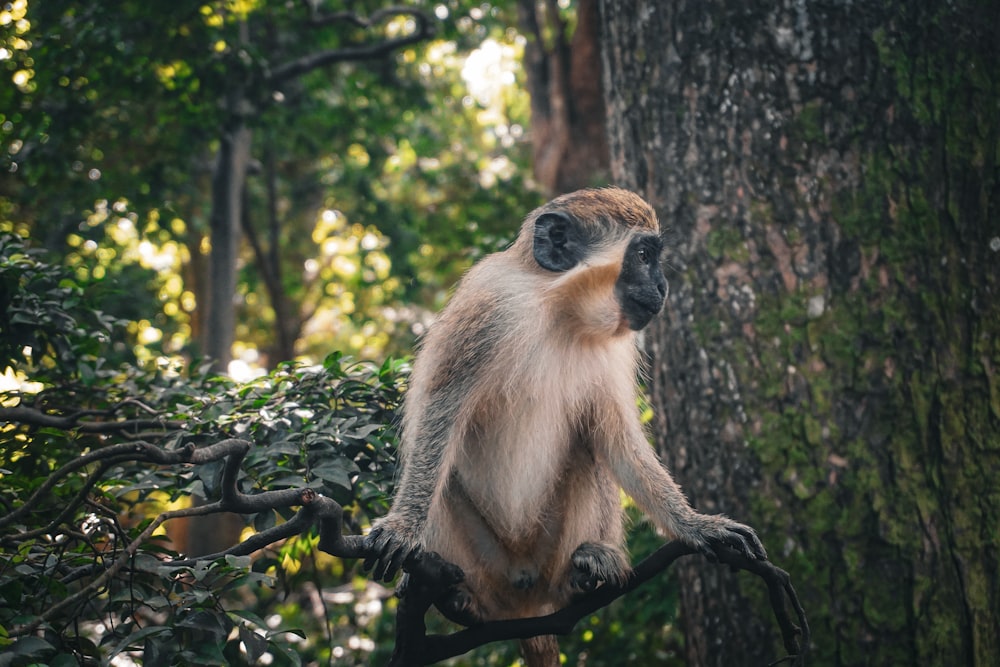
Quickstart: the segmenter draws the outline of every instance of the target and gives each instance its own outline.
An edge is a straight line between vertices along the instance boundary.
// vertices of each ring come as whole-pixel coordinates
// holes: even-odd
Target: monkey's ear
[[[568,270],[580,262],[586,255],[586,239],[581,233],[578,225],[566,214],[559,212],[544,213],[535,221],[534,232],[533,254],[537,263],[547,270],[559,272]]]

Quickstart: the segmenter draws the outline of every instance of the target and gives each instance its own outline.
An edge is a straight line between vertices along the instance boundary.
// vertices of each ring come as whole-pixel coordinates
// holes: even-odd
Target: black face
[[[621,270],[615,286],[615,292],[630,328],[637,331],[645,327],[662,308],[667,292],[667,283],[660,266],[660,254],[662,250],[662,244],[658,236],[651,234],[642,234],[632,238],[626,250]]]

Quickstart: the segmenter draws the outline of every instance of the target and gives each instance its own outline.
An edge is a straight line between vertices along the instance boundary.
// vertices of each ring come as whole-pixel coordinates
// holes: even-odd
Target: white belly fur
[[[498,537],[511,540],[532,533],[552,504],[550,496],[558,491],[560,477],[573,457],[582,454],[571,450],[582,412],[600,394],[613,389],[607,384],[625,382],[633,386],[634,348],[630,337],[608,346],[594,348],[590,354],[581,355],[579,350],[574,351],[574,367],[568,370],[556,352],[539,356],[555,360],[550,367],[506,368],[508,383],[504,391],[482,396],[479,400],[488,407],[478,413],[490,415],[488,422],[475,425],[457,445],[458,456],[454,460],[455,471],[479,511]]]

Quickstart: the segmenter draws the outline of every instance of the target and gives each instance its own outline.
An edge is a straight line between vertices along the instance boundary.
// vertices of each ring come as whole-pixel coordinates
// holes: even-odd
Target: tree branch
[[[69,415],[57,415],[48,413],[38,409],[24,406],[0,408],[0,421],[15,422],[36,426],[79,431],[85,433],[105,434],[129,431],[135,432],[147,428],[182,428],[184,424],[180,422],[155,419],[131,419],[112,421],[81,421],[83,416],[110,416],[117,412],[117,407],[104,411],[82,411]]]
[[[384,18],[412,12],[415,8],[403,6],[391,6],[380,9],[366,18],[347,10],[333,12],[328,14],[321,14],[318,5],[310,0],[303,0],[309,12],[309,26],[321,27],[340,22],[349,23],[362,28],[369,28],[383,20]]]
[[[304,56],[276,66],[269,74],[268,81],[273,85],[295,78],[313,70],[341,62],[369,60],[380,58],[399,48],[422,41],[433,35],[434,31],[430,16],[416,8],[399,6],[386,8],[373,13],[370,18],[366,20],[352,15],[351,21],[363,27],[369,27],[391,16],[410,16],[415,19],[416,27],[412,32],[406,35],[373,43],[327,50]],[[347,20],[345,15],[336,20]]]
[[[398,612],[396,644],[390,667],[432,664],[467,652],[479,646],[496,641],[518,639],[550,634],[563,635],[568,634],[579,621],[635,589],[670,566],[678,558],[697,553],[696,549],[677,541],[666,544],[636,566],[626,583],[620,586],[605,584],[582,596],[566,607],[548,616],[488,622],[447,635],[426,635],[423,617],[435,601],[444,598],[462,578],[460,570],[431,553],[424,553],[407,560],[403,567],[411,577],[402,596]],[[733,550],[726,549],[718,559],[735,570],[745,570],[761,577],[768,586],[772,608],[780,628],[785,649],[789,655],[780,661],[790,660],[792,665],[802,667],[808,650],[810,637],[807,619],[787,573],[767,561],[750,560]],[[790,617],[786,608],[786,597],[795,610],[798,626]]]
[[[696,549],[678,541],[667,543],[637,565],[624,585],[605,584],[579,597],[567,607],[548,616],[488,622],[447,635],[427,635],[423,617],[436,601],[448,596],[463,578],[462,570],[431,552],[421,552],[409,557],[402,567],[410,575],[405,592],[401,593],[397,617],[396,645],[389,667],[406,667],[431,664],[463,654],[479,646],[496,641],[518,639],[550,634],[563,635],[569,633],[579,621],[635,589],[664,570],[680,557],[698,553]],[[772,609],[780,628],[787,657],[795,667],[802,667],[809,647],[810,633],[806,617],[788,574],[768,561],[751,560],[731,548],[719,552],[719,561],[734,570],[746,570],[762,578],[768,587]],[[363,538],[355,536],[342,537],[338,520],[321,524],[320,550],[339,557],[360,558],[367,555]],[[790,617],[785,606],[786,596],[796,613],[798,626]]]
[[[7,537],[3,537],[2,541],[7,544],[19,544],[27,540],[52,532],[61,524],[82,504],[86,502],[92,489],[106,470],[112,465],[113,461],[102,461],[97,471],[90,476],[73,499],[47,525],[37,529],[30,530]]]
[[[165,566],[183,566],[229,554],[242,555],[248,554],[276,541],[307,530],[318,519],[341,521],[343,511],[340,505],[310,489],[285,489],[249,495],[238,491],[237,482],[243,460],[252,445],[249,441],[237,439],[229,439],[198,449],[189,444],[179,450],[167,451],[148,443],[130,443],[103,448],[79,457],[52,474],[24,505],[2,519],[3,524],[13,521],[33,507],[57,481],[70,472],[96,460],[108,461],[119,460],[147,461],[160,464],[181,463],[201,464],[225,459],[222,483],[222,498],[216,502],[161,513],[135,538],[127,545],[119,557],[98,576],[73,594],[56,603],[31,623],[12,629],[11,636],[29,634],[43,623],[86,601],[100,590],[130,562],[140,548],[162,524],[172,519],[224,512],[251,513],[296,505],[305,506],[291,521],[256,535],[224,552],[194,559],[163,562]]]
[[[56,470],[25,504],[0,519],[0,526],[17,520],[40,502],[56,482],[74,470],[99,460],[101,473],[120,461],[143,461],[158,464],[201,464],[225,459],[219,500],[203,505],[161,513],[123,549],[118,557],[92,580],[27,624],[10,628],[10,637],[23,636],[90,599],[131,563],[138,550],[165,522],[178,518],[225,512],[245,514],[284,507],[301,506],[293,517],[282,524],[256,534],[225,551],[192,559],[161,561],[164,567],[182,567],[231,555],[248,555],[273,543],[301,533],[319,523],[319,549],[336,557],[358,559],[369,555],[364,536],[343,535],[343,507],[311,489],[284,489],[252,494],[242,494],[237,485],[241,468],[252,443],[239,439],[227,439],[198,449],[190,443],[179,449],[168,451],[144,441],[114,445],[84,454]],[[482,623],[448,635],[427,635],[424,617],[433,604],[451,594],[464,577],[462,570],[429,551],[411,555],[402,566],[410,576],[397,613],[396,645],[389,667],[432,664],[462,654],[485,643],[551,634],[566,635],[582,619],[633,590],[670,566],[678,558],[696,553],[694,548],[673,540],[638,564],[623,585],[604,584],[580,596],[565,608],[547,616]],[[805,614],[787,573],[767,561],[750,560],[733,550],[725,549],[718,552],[719,562],[737,570],[745,570],[762,578],[767,585],[772,609],[780,628],[787,657],[777,661],[803,666],[811,638]],[[65,584],[97,571],[90,567],[68,574]],[[791,605],[796,617],[789,615],[787,604]]]
[[[138,441],[110,446],[94,450],[72,460],[50,474],[45,481],[22,506],[0,518],[0,528],[5,526],[19,519],[36,507],[41,501],[49,496],[52,489],[58,482],[71,473],[96,461],[116,459],[142,461],[165,464],[190,462],[195,463],[201,461],[194,461],[195,449],[191,444],[177,450],[168,451],[147,442]]]

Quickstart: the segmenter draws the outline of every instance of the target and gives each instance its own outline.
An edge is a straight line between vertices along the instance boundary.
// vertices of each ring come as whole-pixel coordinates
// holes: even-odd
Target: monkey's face
[[[645,327],[662,308],[667,292],[667,284],[660,266],[662,244],[657,234],[645,231],[633,231],[627,234],[586,224],[565,212],[556,211],[543,213],[535,220],[533,234],[533,256],[538,265],[549,272],[573,274],[571,280],[562,282],[559,291],[560,313],[576,313],[586,332],[621,333],[628,329],[637,331]],[[615,301],[614,306],[604,300],[604,296]]]
[[[660,264],[662,244],[658,236],[651,234],[637,234],[630,239],[626,248],[620,272],[615,285],[615,295],[620,305],[623,314],[631,329],[637,331],[645,327],[662,308],[668,289]]]

